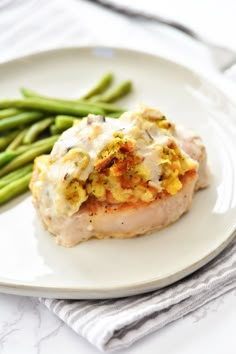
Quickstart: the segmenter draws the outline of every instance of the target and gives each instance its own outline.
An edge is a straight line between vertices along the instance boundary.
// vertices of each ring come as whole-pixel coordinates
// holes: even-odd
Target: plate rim
[[[181,270],[167,277],[159,279],[154,279],[150,281],[144,281],[136,283],[131,283],[125,286],[119,287],[112,286],[108,288],[102,287],[95,287],[91,288],[87,287],[73,288],[65,286],[65,287],[50,286],[34,285],[30,285],[26,283],[21,284],[6,282],[0,282],[0,288],[2,293],[9,293],[19,295],[25,295],[41,297],[54,298],[60,297],[62,299],[75,299],[86,300],[116,298],[127,297],[142,294],[164,288],[175,283],[205,266],[222,252],[236,237],[236,230],[235,228],[226,240],[200,260]],[[156,284],[157,281],[159,285]]]
[[[119,297],[136,295],[159,289],[172,284],[189,275],[201,268],[212,260],[223,251],[236,236],[236,220],[235,225],[232,231],[224,241],[218,245],[202,258],[170,275],[163,278],[155,278],[143,281],[133,282],[127,285],[102,287],[95,286],[91,287],[84,286],[72,287],[68,286],[60,287],[57,286],[31,285],[26,282],[9,281],[3,282],[0,278],[0,292],[24,295],[39,296],[45,296],[55,298],[60,294],[60,298],[83,299],[103,299],[112,297],[116,298]],[[33,53],[29,53],[25,55],[15,57],[9,60],[0,63],[0,69],[6,65],[36,58],[46,55],[75,50],[82,51],[88,51],[92,52],[99,49],[104,50],[110,50],[114,52],[128,53],[142,55],[156,59],[178,67],[188,73],[196,76],[217,89],[220,94],[236,109],[236,104],[226,88],[221,86],[219,80],[224,82],[224,78],[220,76],[216,73],[207,78],[205,71],[194,69],[166,56],[152,53],[142,50],[128,48],[119,46],[95,45],[86,45],[84,46],[72,46],[43,49]]]
[[[59,52],[74,50],[87,50],[92,51],[100,49],[104,50],[108,50],[122,52],[129,52],[135,54],[139,54],[147,56],[161,60],[177,66],[182,69],[194,75],[196,75],[203,80],[211,85],[215,86],[218,91],[225,96],[236,109],[235,97],[232,93],[230,87],[236,89],[236,83],[233,82],[233,80],[228,80],[222,73],[215,71],[209,72],[207,68],[200,67],[198,70],[195,66],[194,68],[188,63],[184,63],[179,59],[174,59],[167,54],[158,53],[158,54],[148,50],[144,50],[135,48],[129,48],[124,46],[99,44],[97,45],[90,44],[86,45],[77,45],[61,46],[50,48],[46,48],[13,57],[2,62],[0,62],[0,67],[19,61],[27,60],[32,59],[39,56]]]

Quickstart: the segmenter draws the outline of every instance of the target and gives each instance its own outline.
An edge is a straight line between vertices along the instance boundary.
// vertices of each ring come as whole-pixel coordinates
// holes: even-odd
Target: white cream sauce
[[[143,163],[150,173],[150,181],[159,188],[160,186],[159,177],[161,172],[157,162],[160,158],[160,146],[167,145],[170,140],[175,139],[169,131],[164,132],[159,128],[155,122],[151,122],[140,117],[140,111],[143,116],[143,111],[140,110],[136,112],[130,112],[124,113],[120,119],[106,118],[99,116],[90,115],[78,124],[64,132],[54,146],[50,156],[51,163],[46,173],[46,178],[44,182],[47,186],[47,195],[43,198],[51,199],[51,203],[44,201],[47,206],[51,204],[52,212],[59,214],[62,207],[61,214],[64,214],[67,209],[66,215],[71,215],[79,210],[81,203],[71,208],[63,195],[57,195],[58,186],[63,183],[66,174],[74,175],[82,181],[86,181],[92,171],[98,155],[105,147],[109,143],[114,139],[114,132],[122,132],[124,137],[132,139],[136,142],[136,153],[143,158]],[[80,164],[76,165],[74,159],[63,161],[64,157],[71,148],[81,149],[89,154],[89,162],[86,168],[81,168]]]

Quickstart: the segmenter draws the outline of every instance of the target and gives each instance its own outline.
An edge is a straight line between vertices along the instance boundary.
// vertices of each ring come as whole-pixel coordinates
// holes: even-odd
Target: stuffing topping
[[[91,115],[84,119],[78,124],[64,132],[55,145],[50,155],[37,158],[35,172],[38,176],[37,183],[33,189],[34,198],[39,198],[43,192],[55,215],[72,215],[78,211],[83,203],[90,198],[95,198],[99,201],[105,201],[112,204],[127,203],[141,201],[145,203],[149,203],[158,198],[159,193],[174,195],[181,190],[183,177],[189,171],[198,169],[198,163],[185,153],[178,144],[175,135],[175,126],[167,120],[165,116],[158,110],[141,105],[137,111],[124,113],[119,120],[100,116]]]

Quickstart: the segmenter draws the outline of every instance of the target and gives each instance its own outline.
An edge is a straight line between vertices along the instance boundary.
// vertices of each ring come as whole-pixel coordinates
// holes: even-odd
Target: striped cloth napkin
[[[121,46],[136,48],[169,56],[174,55],[175,60],[197,67],[211,68],[211,62],[209,54],[204,48],[173,31],[156,26],[147,24],[141,27],[139,23],[108,12],[82,0],[51,0],[0,0],[0,62],[32,52],[55,47],[61,47],[78,45],[99,44]],[[49,299],[39,299],[46,306],[77,333],[85,338],[102,351],[110,351],[125,348],[144,336],[193,311],[204,304],[236,287],[236,242],[234,242],[212,262],[191,276],[167,288],[143,295],[127,298],[98,301],[76,301]]]
[[[121,299],[93,300],[88,301],[84,300],[75,301],[69,300],[45,299],[39,299],[44,304],[78,334],[84,337],[101,351],[112,351],[125,348],[146,335],[162,328],[168,324],[199,308],[208,302],[236,287],[236,241],[233,241],[220,255],[199,271],[177,283],[163,289],[146,294]]]

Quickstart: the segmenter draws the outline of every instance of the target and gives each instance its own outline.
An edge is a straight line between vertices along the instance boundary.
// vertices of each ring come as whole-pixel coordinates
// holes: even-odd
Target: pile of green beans
[[[118,119],[125,109],[113,103],[122,98],[132,91],[132,82],[127,80],[120,83],[116,86],[111,87],[115,76],[110,72],[103,75],[98,82],[81,97],[77,99],[66,99],[46,96],[25,88],[21,88],[22,99],[8,99],[0,100],[0,205],[27,191],[30,180],[32,176],[33,164],[34,159],[42,154],[49,153],[62,132],[71,127],[75,122],[89,114],[104,115]]]

